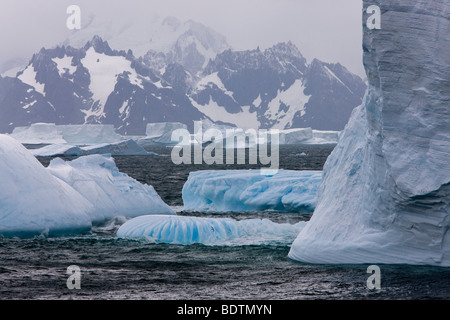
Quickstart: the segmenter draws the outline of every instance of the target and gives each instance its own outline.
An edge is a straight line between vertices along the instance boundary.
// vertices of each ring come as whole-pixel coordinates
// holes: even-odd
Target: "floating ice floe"
[[[262,175],[260,170],[225,170],[221,171],[205,170],[190,173],[187,181],[183,187],[182,194],[185,210],[226,212],[231,211],[249,211],[272,210],[292,212],[312,212],[315,207],[318,187],[322,177],[322,171],[307,171],[279,170],[275,175]]]
[[[238,221],[230,218],[210,218],[178,216],[152,215],[150,216],[142,216],[129,220],[120,227],[117,232],[117,237],[131,239],[141,239],[153,242],[186,245],[196,244],[213,245],[250,245],[273,244],[289,244],[295,237],[301,229],[305,226],[306,222],[299,222],[295,224],[290,224],[286,223],[282,224],[275,223],[267,219],[251,219]]]

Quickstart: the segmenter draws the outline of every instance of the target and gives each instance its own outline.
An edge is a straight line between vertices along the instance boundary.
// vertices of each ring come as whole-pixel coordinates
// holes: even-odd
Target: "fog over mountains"
[[[143,40],[135,26],[107,32],[99,26],[83,29],[58,46],[50,49],[43,48],[33,55],[27,66],[20,69],[16,74],[0,77],[0,132],[9,133],[17,126],[25,126],[39,122],[62,124],[112,124],[121,135],[144,135],[147,123],[164,122],[182,122],[191,129],[195,120],[208,119],[214,122],[234,125],[243,128],[270,128],[285,129],[301,127],[309,127],[320,130],[343,130],[353,109],[361,104],[366,88],[364,81],[340,64],[327,63],[316,59],[308,63],[299,49],[291,42],[282,42],[264,50],[235,51],[226,43],[226,38],[212,29],[194,21],[182,22],[175,18],[167,18],[159,20]]]

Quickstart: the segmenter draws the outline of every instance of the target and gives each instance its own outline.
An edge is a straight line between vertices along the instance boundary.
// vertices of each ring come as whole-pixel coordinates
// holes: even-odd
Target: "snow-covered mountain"
[[[192,102],[195,107],[213,120],[231,123],[241,127],[249,127],[287,129],[297,127],[310,127],[321,130],[342,130],[348,120],[353,108],[361,104],[366,87],[362,79],[352,74],[340,64],[331,64],[322,62],[316,59],[309,64],[294,44],[290,42],[278,44],[263,51],[258,49],[238,52],[227,49],[207,65],[191,97]]]
[[[193,121],[204,119],[245,128],[280,128],[310,127],[321,130],[341,130],[346,123],[353,108],[360,104],[365,90],[365,83],[339,64],[328,64],[315,59],[310,65],[292,43],[281,43],[265,50],[235,51],[228,49],[216,55],[216,51],[221,49],[224,42],[199,24],[188,22],[189,28],[178,37],[173,51],[163,52],[151,50],[137,58],[132,50],[113,50],[107,41],[96,35],[81,47],[61,46],[51,49],[43,49],[32,57],[28,65],[14,77],[0,78],[0,132],[11,132],[16,126],[25,126],[39,122],[49,122],[59,124],[113,124],[119,134],[134,135],[144,135],[147,123],[166,122],[182,122],[192,129]],[[164,26],[178,28],[177,20],[166,20]]]
[[[81,49],[75,49],[71,47],[59,47],[47,50],[43,49],[31,59],[30,64],[14,78],[4,78],[0,80],[1,87],[0,92],[0,129],[9,132],[12,128],[38,122],[50,122],[58,124],[73,124],[94,123],[113,124],[121,134],[144,134],[147,122],[177,121],[190,123],[203,117],[191,104],[184,92],[175,89],[163,79],[154,74],[152,70],[136,60],[130,51],[116,51],[111,49],[107,42],[96,36]],[[169,67],[165,75],[170,76]]]
[[[128,19],[121,21],[105,21],[96,16],[92,17],[84,28],[75,31],[62,43],[66,46],[81,47],[98,34],[114,48],[120,50],[132,50],[136,57],[144,56],[149,52],[150,57],[154,53],[162,53],[165,63],[179,63],[192,73],[196,73],[204,68],[208,62],[218,54],[230,47],[226,40],[226,37],[218,33],[213,29],[193,20],[181,21],[177,18],[173,17],[162,18],[156,15],[140,20],[130,23]],[[148,61],[151,65],[154,61]]]

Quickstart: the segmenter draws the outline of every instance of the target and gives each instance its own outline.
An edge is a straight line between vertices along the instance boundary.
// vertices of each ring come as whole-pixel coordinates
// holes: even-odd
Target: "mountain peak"
[[[303,56],[300,51],[294,43],[290,41],[286,42],[280,42],[268,49],[266,49],[267,52],[274,51],[288,55],[296,56],[299,57],[303,57]]]
[[[93,40],[88,41],[84,47],[85,51],[92,47],[98,53],[102,53],[107,54],[109,55],[113,53],[113,51],[110,47],[107,41],[105,41],[98,35],[94,35],[92,39]]]

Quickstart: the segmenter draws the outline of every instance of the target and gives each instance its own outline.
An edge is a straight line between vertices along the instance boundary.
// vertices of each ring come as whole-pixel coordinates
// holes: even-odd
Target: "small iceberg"
[[[155,215],[150,215],[146,216],[141,216],[130,220],[125,223],[117,230],[117,238],[136,239],[140,239],[152,242],[182,245],[202,244],[207,245],[237,245],[290,244],[300,231],[306,224],[306,222],[299,222],[295,224],[281,224],[275,223],[267,219],[251,219],[238,221],[230,218],[208,218],[183,216]]]
[[[131,140],[125,140],[112,143],[106,143],[81,147],[68,144],[54,144],[42,147],[42,148],[32,150],[32,153],[36,156],[40,157],[71,156],[80,156],[96,154],[109,154],[113,156],[156,156],[156,153],[146,151],[145,149],[136,143],[136,141],[129,139]]]

